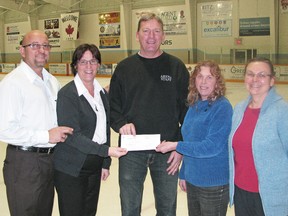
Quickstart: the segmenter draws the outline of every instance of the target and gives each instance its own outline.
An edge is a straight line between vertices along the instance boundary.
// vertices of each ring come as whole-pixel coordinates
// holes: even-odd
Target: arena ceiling
[[[21,12],[27,14],[35,14],[43,8],[47,9],[52,13],[58,13],[79,11],[81,15],[82,14],[93,13],[101,11],[107,11],[112,10],[119,7],[120,4],[130,4],[132,9],[139,8],[163,6],[179,4],[185,4],[185,0],[0,0],[0,15],[5,13],[9,11],[14,11]]]

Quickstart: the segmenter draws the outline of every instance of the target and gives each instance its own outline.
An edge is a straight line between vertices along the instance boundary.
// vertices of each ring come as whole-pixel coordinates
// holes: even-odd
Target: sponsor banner
[[[114,67],[113,69],[114,64],[101,64],[101,65],[97,72],[97,75],[112,75],[115,69]]]
[[[78,34],[79,16],[79,12],[74,12],[76,13],[61,14],[61,34],[62,40],[69,40],[67,41],[75,40],[78,38]]]
[[[176,6],[174,7],[167,7],[152,9],[146,9],[145,11],[141,10],[135,10],[132,14],[136,16],[135,22],[137,22],[137,24],[141,16],[149,12],[153,12],[154,13],[162,19],[163,23],[163,28],[166,35],[186,35],[187,33],[187,29],[186,12],[185,8],[184,8],[180,6]]]
[[[209,21],[202,21],[202,37],[219,37],[232,36],[232,20],[213,20]]]
[[[221,72],[225,79],[234,80],[243,80],[244,76],[244,71],[245,65],[219,65]],[[192,73],[196,65],[197,64],[186,64],[186,67],[190,73]]]
[[[232,18],[232,1],[214,1],[216,2],[212,2],[200,3],[198,4],[200,8],[201,18],[202,21],[218,20],[223,19],[227,19],[231,20]]]
[[[49,44],[53,46],[54,47],[60,47],[60,29],[59,22],[60,22],[58,18],[54,18],[56,19],[50,19],[44,20],[44,31],[48,38],[49,42]]]
[[[246,65],[219,65],[221,72],[225,79],[232,80],[244,80],[245,66]]]
[[[120,36],[104,36],[100,37],[100,44],[99,48],[120,48]]]
[[[12,63],[1,63],[0,66],[0,72],[7,73],[11,72],[11,71],[17,67],[17,65]]]
[[[4,27],[4,49],[6,53],[15,53],[19,51],[20,43],[22,40],[25,34],[26,33],[31,30],[31,27],[30,22],[20,22],[18,23],[13,23],[5,24]],[[1,60],[1,56],[0,58]]]
[[[102,25],[100,24],[105,24],[120,23],[120,12],[112,12],[110,13],[103,13],[99,14],[99,24]]]
[[[120,24],[103,24],[101,25],[100,23],[99,27],[100,25],[100,35],[103,36],[118,35],[120,35]]]
[[[175,5],[173,6],[157,7],[153,8],[139,9],[132,10],[132,32],[137,32],[138,22],[141,16],[147,13],[154,13],[162,19],[164,32],[166,36],[164,41],[162,43],[162,49],[168,50],[171,49],[188,49],[192,48],[192,40],[191,29],[187,23],[190,19],[190,12],[186,5]],[[132,39],[132,50],[137,50],[140,48],[139,43],[136,39]]]
[[[100,44],[99,48],[103,49],[112,48],[120,48],[120,12],[114,12],[110,13],[105,13],[99,14],[99,44]]]
[[[288,81],[288,66],[279,65],[275,65],[277,66],[274,66],[274,69],[276,73],[276,80],[279,81]]]
[[[21,35],[19,38],[19,35],[8,35],[7,33],[7,40],[9,44],[13,44],[20,45],[20,42],[22,39]]]
[[[222,74],[226,80],[240,81],[244,81],[245,66],[244,64],[240,65],[241,64],[236,64],[234,65],[219,65]],[[276,73],[276,81],[283,82],[287,82],[288,80],[288,65],[274,65],[274,69]],[[186,64],[186,67],[190,73],[192,73],[196,64]]]
[[[159,13],[159,15],[163,22],[163,26],[165,34],[168,35],[186,35],[187,33],[187,24],[186,19],[185,12],[183,9],[177,10],[177,9],[173,11],[163,11]]]
[[[19,27],[20,26],[14,25],[10,26],[7,26],[6,29],[6,34],[9,35],[18,35],[20,33],[19,30],[20,32]]]
[[[234,81],[244,81],[245,65],[243,64],[222,65],[220,64],[219,66],[221,70],[222,75],[224,76],[225,80]],[[51,74],[56,75],[72,75],[72,72],[69,64],[63,63],[49,63],[47,69]],[[288,82],[288,65],[274,65],[274,69],[276,73],[276,81],[280,83],[282,82],[284,83]],[[117,65],[116,63],[103,63],[99,69],[97,73],[99,75],[106,75],[111,76],[114,72]],[[14,69],[20,64],[6,63],[1,63],[0,66],[0,72],[3,73],[9,73]],[[196,65],[197,64],[185,64],[187,69],[190,73],[192,73]]]
[[[243,18],[239,20],[239,36],[269,36],[270,34],[270,18],[268,17],[262,17],[258,18]]]
[[[48,69],[50,73],[56,75],[56,74],[61,75],[67,75],[67,64],[65,63],[51,63],[50,62],[49,67]]]

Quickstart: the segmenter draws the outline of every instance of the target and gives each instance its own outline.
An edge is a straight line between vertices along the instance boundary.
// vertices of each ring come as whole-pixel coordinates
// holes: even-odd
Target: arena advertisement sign
[[[232,1],[216,1],[214,2],[198,3],[199,9],[200,7],[201,21],[222,20],[220,19],[228,20],[232,19]]]
[[[224,77],[226,81],[236,81],[244,82],[245,66],[244,64],[226,64],[228,65],[222,64],[219,65],[221,72]],[[274,69],[276,73],[276,82],[279,83],[287,83],[288,81],[288,65],[274,65]],[[196,64],[186,64],[186,68],[188,69],[189,73],[192,73]]]
[[[232,2],[230,1],[217,1],[215,2],[199,3],[198,6],[198,11],[201,16],[200,15],[201,29],[201,36],[204,37],[231,37],[232,35]]]
[[[213,20],[209,21],[202,21],[202,37],[219,37],[232,36],[232,20]]]
[[[120,12],[112,12],[110,13],[105,13],[99,14],[99,31],[100,29],[99,38],[99,48],[103,49],[110,48],[120,48],[121,44],[120,43]]]
[[[48,38],[50,45],[52,45],[54,47],[60,47],[60,32],[59,19],[57,18],[53,19],[48,19],[44,20],[44,31]]]
[[[10,53],[14,53],[19,52],[19,49],[20,43],[22,40],[26,32],[31,30],[31,26],[30,22],[21,22],[17,23],[13,23],[5,24],[4,27],[4,48],[5,52]],[[1,61],[1,57],[0,55],[0,59]]]
[[[270,34],[270,18],[268,17],[261,17],[257,18],[243,18],[239,20],[239,36],[269,36]]]
[[[188,24],[187,26],[187,21],[191,19],[189,10],[183,5],[177,5],[173,6],[141,9],[132,10],[132,33],[137,32],[138,21],[143,14],[150,13],[154,13],[162,19],[164,32],[166,36],[162,44],[162,49],[188,49],[192,47],[189,41],[192,36],[191,31],[192,31]],[[135,38],[132,42],[132,49],[135,50],[139,49],[139,44]]]

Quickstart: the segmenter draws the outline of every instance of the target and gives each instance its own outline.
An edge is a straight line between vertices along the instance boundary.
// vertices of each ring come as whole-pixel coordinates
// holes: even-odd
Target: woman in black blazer
[[[70,82],[59,91],[57,102],[57,110],[58,124],[62,126],[68,126],[74,129],[73,134],[66,137],[66,141],[56,145],[54,153],[55,185],[58,195],[59,210],[61,216],[91,216],[96,214],[101,180],[106,180],[109,175],[109,169],[111,162],[110,156],[119,158],[127,153],[125,149],[117,147],[110,147],[110,133],[108,96],[106,92],[95,79],[96,73],[101,63],[101,55],[97,47],[91,44],[83,44],[76,48],[72,58],[71,68],[74,75],[74,80]]]

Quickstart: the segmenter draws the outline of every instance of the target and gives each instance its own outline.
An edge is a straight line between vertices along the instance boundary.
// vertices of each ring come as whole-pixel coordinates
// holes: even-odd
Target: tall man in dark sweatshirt
[[[112,129],[121,135],[160,134],[162,140],[172,140],[176,141],[181,139],[180,130],[187,108],[185,104],[187,96],[188,88],[189,74],[183,62],[177,58],[162,51],[160,47],[165,38],[162,20],[153,13],[147,13],[139,19],[136,37],[140,44],[140,51],[136,54],[125,59],[118,64],[112,77],[110,85],[111,125]],[[144,182],[149,168],[154,188],[155,205],[158,216],[175,216],[176,212],[178,169],[181,162],[182,156],[175,151],[166,154],[158,153],[153,150],[145,150],[143,151],[131,151],[125,156],[119,159],[119,179],[122,216],[139,216],[141,213],[141,208]]]

